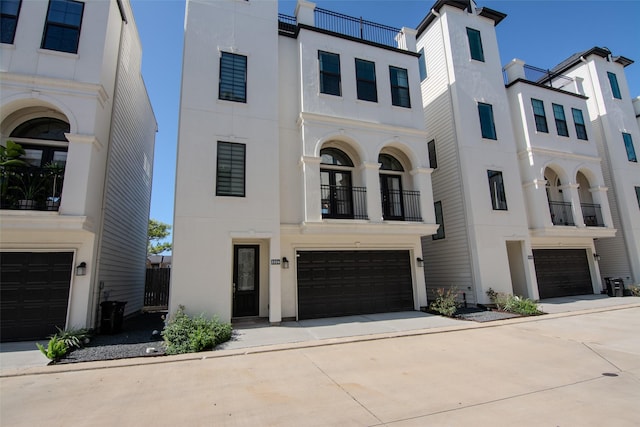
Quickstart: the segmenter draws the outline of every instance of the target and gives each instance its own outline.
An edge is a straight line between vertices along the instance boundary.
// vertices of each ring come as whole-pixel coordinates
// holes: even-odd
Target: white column
[[[572,214],[573,214],[574,224],[578,227],[585,227],[578,190],[580,184],[574,183],[569,183],[569,184],[559,187],[561,189],[565,192],[565,201],[567,201],[566,191],[569,195],[568,200],[571,204]]]
[[[401,31],[396,35],[395,39],[397,43],[398,48],[412,52],[417,52],[417,45],[416,40],[417,30],[410,28],[406,27],[402,27]]]
[[[588,189],[592,196],[594,203],[600,205],[603,223],[607,227],[613,228],[613,223],[611,214],[610,207],[607,195],[608,187],[599,186]]]
[[[523,184],[528,210],[533,214],[529,216],[529,226],[532,228],[545,228],[552,227],[553,223],[549,206],[549,202],[546,190],[547,181],[543,179],[534,179],[533,181]]]
[[[321,209],[321,192],[320,169],[321,157],[302,156],[300,164],[302,168],[304,185],[303,189],[304,193],[303,197],[304,209],[304,222],[322,222]]]
[[[96,172],[102,174],[99,176],[104,177],[104,169],[100,171],[92,170],[94,151],[100,150],[102,146],[93,135],[86,135],[67,133],[65,135],[69,142],[67,160],[65,168],[65,178],[63,184],[59,213],[69,215],[87,215],[92,213],[87,212],[87,200],[91,191],[96,191],[96,188],[91,188],[92,176]],[[104,182],[99,191],[104,191]],[[102,193],[97,199],[102,200]]]
[[[433,170],[432,168],[416,168],[409,172],[413,176],[414,186],[415,189],[420,192],[420,208],[422,220],[423,223],[436,224],[431,177]]]
[[[314,10],[315,10],[317,4],[303,0],[298,0],[295,11],[295,15],[298,23],[311,26],[315,26]]]
[[[364,184],[367,190],[366,196],[367,204],[367,213],[368,217],[371,222],[382,222],[383,220],[379,172],[380,164],[378,163],[363,163],[360,168],[363,178]]]
[[[269,269],[269,322],[273,325],[279,325],[282,319],[282,307],[281,284],[281,274],[282,264],[277,264],[271,265],[270,262]],[[281,259],[280,248],[280,240],[278,236],[270,239],[270,243],[269,251],[270,255],[269,259]]]

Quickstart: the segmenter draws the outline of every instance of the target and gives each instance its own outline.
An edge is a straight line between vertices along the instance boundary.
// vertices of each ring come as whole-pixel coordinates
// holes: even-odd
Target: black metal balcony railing
[[[31,167],[0,167],[0,209],[7,209],[37,210],[46,211],[57,211],[60,203],[64,177],[64,169],[60,167],[45,167],[41,168]]]
[[[574,221],[571,207],[571,203],[567,202],[549,201],[549,207],[552,221],[554,225],[562,225],[571,226],[575,225]]]
[[[381,193],[383,215],[383,219],[388,220],[422,222],[420,210],[420,192],[418,191],[383,190]]]
[[[278,16],[278,27],[279,31],[288,35],[295,35],[296,33],[297,21],[296,17],[283,14],[279,13]]]
[[[322,218],[328,218],[351,219],[368,219],[366,205],[366,187],[339,186],[333,185],[321,185]]]
[[[526,80],[532,82],[555,88],[562,88],[573,82],[573,79],[567,76],[557,73],[552,72],[551,70],[539,68],[528,65],[523,65]],[[505,84],[508,84],[507,72],[503,69],[503,76]]]
[[[594,204],[582,203],[581,206],[584,222],[586,226],[599,227],[603,227],[605,226],[602,215],[601,208],[600,204]]]

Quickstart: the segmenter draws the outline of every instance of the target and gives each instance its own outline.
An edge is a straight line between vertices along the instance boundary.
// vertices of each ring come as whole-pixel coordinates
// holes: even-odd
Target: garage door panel
[[[586,250],[584,249],[538,249],[533,251],[537,279],[540,299],[557,297],[590,294],[593,293],[592,283]]]

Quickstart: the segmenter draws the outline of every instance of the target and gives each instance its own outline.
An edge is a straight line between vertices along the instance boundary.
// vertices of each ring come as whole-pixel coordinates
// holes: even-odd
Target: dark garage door
[[[298,285],[298,318],[303,319],[414,310],[410,257],[410,251],[304,251],[298,253],[297,263]]]
[[[540,298],[548,298],[577,295],[593,294],[593,290],[586,250],[584,249],[539,249],[533,251],[536,274]]]
[[[57,332],[56,327],[65,328],[72,270],[73,253],[3,252],[0,255],[0,295],[1,341],[5,342],[9,341],[32,340],[45,338],[49,335]]]

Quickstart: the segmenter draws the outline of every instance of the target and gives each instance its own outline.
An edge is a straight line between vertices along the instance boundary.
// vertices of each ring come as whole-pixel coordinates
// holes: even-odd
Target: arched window
[[[401,163],[394,157],[388,154],[379,154],[378,161],[381,165],[381,170],[395,171],[400,172],[404,172],[404,169]]]
[[[340,150],[336,148],[325,148],[320,151],[321,157],[321,163],[327,165],[342,166],[353,167],[353,163],[347,154]]]
[[[320,171],[321,175],[322,213],[323,218],[354,218],[353,201],[352,173],[353,163],[347,154],[336,148],[325,148],[320,151],[321,159],[321,167]]]
[[[42,117],[29,120],[23,123],[14,129],[10,136],[17,138],[24,138],[57,141],[67,141],[67,140],[64,134],[70,132],[70,125],[62,120],[46,117]]]

